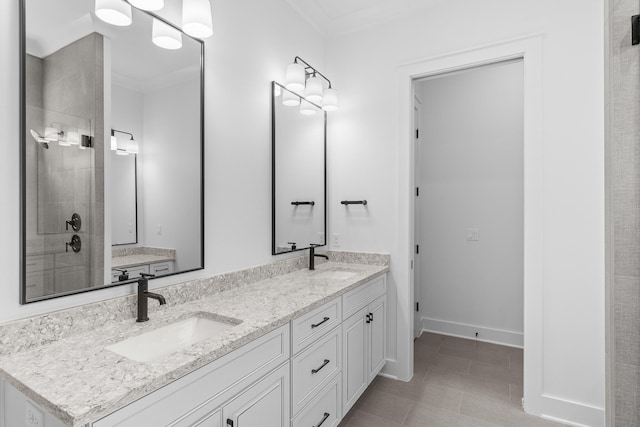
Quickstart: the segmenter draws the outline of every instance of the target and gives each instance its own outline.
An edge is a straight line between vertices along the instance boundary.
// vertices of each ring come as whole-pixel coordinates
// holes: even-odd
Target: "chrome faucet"
[[[148,278],[152,278],[156,276],[152,274],[140,273],[140,277],[138,280],[138,292],[137,317],[136,322],[145,322],[149,320],[148,315],[148,298],[156,299],[160,305],[166,305],[166,300],[162,295],[154,293],[148,291]]]
[[[309,265],[309,270],[315,270],[315,257],[320,257],[324,258],[328,260],[329,259],[327,255],[323,254],[316,254],[315,251],[315,247],[321,245],[315,244],[310,244]]]

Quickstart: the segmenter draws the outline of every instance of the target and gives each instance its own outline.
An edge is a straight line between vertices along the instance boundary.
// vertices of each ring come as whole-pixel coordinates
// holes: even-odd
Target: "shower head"
[[[37,132],[30,128],[30,132],[35,141],[40,144],[43,148],[48,149],[49,147],[48,141]]]

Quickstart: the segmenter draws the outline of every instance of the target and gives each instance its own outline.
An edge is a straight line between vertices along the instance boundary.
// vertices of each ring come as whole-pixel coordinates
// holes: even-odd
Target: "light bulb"
[[[211,5],[209,0],[183,0],[182,27],[185,33],[196,38],[205,38],[210,37],[213,33],[213,29],[211,9]]]
[[[167,24],[153,17],[152,26],[152,40],[154,44],[162,48],[171,50],[180,49],[182,46],[182,35],[179,31]]]
[[[301,94],[305,87],[305,70],[303,66],[297,63],[292,63],[287,66],[285,80],[285,87],[290,90]]]
[[[96,16],[105,22],[117,26],[127,26],[132,24],[132,18],[131,5],[121,0],[96,0],[95,5],[95,12]]]
[[[305,97],[310,101],[315,103],[319,103],[322,101],[323,93],[323,87],[322,82],[320,78],[316,76],[313,76],[306,80],[305,93]]]
[[[158,11],[164,7],[164,0],[128,0],[131,5],[137,8],[142,10],[153,11]]]
[[[339,107],[338,98],[338,94],[337,89],[329,88],[324,91],[324,95],[322,105],[323,110],[330,112],[331,111],[336,111]]]

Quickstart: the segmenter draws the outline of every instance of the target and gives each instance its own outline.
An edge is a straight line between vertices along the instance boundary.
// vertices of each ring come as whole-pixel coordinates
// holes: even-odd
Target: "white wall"
[[[284,80],[285,67],[297,54],[322,70],[325,66],[325,41],[282,0],[250,0],[242,2],[217,2],[213,3],[214,35],[205,43],[205,270],[152,281],[153,287],[267,263],[287,256],[271,257],[271,80]],[[0,290],[0,322],[131,293],[133,286],[102,290],[23,306],[19,305],[19,146],[18,1],[0,3],[0,56],[5,59],[0,64],[0,124],[4,132],[3,155],[0,159],[0,223],[6,224],[0,244],[0,270],[3,274]]]
[[[530,374],[541,387],[526,397],[533,412],[602,424],[604,400],[604,215],[603,78],[603,5],[601,0],[533,1],[492,0],[483,2],[454,0],[436,4],[432,10],[415,13],[403,19],[386,22],[377,27],[333,39],[328,46],[328,71],[334,85],[341,90],[341,109],[329,122],[330,233],[341,233],[341,249],[388,252],[392,253],[392,270],[389,282],[390,333],[396,333],[394,321],[411,328],[410,285],[408,270],[410,260],[401,255],[410,248],[403,226],[408,219],[397,214],[402,188],[399,179],[411,165],[398,165],[403,143],[397,135],[408,133],[409,122],[400,124],[398,111],[409,106],[398,106],[400,66],[412,62],[534,34],[542,35],[542,56],[533,66],[541,71],[541,99],[542,177],[536,184],[541,187],[541,234],[543,249],[538,273],[541,279],[539,324],[531,325],[540,335],[541,345],[529,354],[542,362]],[[340,199],[345,196],[368,198],[368,214],[354,219],[338,208]],[[389,354],[401,362],[410,358],[406,345],[410,335],[398,341],[389,340]],[[386,371],[392,374],[403,373],[402,366],[392,361]]]
[[[195,79],[173,86],[145,93],[143,97],[143,116],[144,140],[141,144],[140,162],[143,166],[142,180],[144,188],[144,195],[142,199],[145,214],[143,224],[146,246],[172,249],[176,249],[175,271],[198,268],[202,263],[201,250],[199,243],[202,235],[201,223],[191,220],[199,217],[201,191],[200,158],[199,99],[192,96],[198,93],[199,81],[197,74]]]
[[[416,93],[422,101],[420,112],[419,164],[416,182],[422,192],[417,200],[420,224],[416,243],[420,244],[419,267],[422,325],[428,331],[472,337],[478,332],[478,339],[518,346],[523,346],[523,189],[523,151],[524,147],[523,112],[523,62],[519,60],[506,62],[424,80],[416,84]],[[468,240],[468,229],[478,230],[479,240]]]
[[[135,206],[132,202],[137,198],[141,200],[143,196],[141,183],[142,175],[142,163],[132,155],[122,156],[116,155],[114,151],[109,151],[111,158],[111,172],[108,176],[112,177],[113,185],[109,187],[111,191],[125,192],[125,194],[111,194],[111,225],[113,242],[121,243],[126,242],[132,242],[136,240],[136,226],[138,227],[137,234],[138,246],[144,245],[144,231],[142,227],[144,215],[144,208],[140,202],[137,207],[137,223],[135,219],[136,215]],[[132,133],[139,145],[145,140],[143,130],[143,93],[112,83],[111,102],[111,128],[126,132]],[[130,185],[134,178],[132,162],[137,162],[137,180],[138,192],[137,197],[134,191],[135,187]],[[119,143],[125,144],[130,139],[128,135],[116,132],[115,135]]]

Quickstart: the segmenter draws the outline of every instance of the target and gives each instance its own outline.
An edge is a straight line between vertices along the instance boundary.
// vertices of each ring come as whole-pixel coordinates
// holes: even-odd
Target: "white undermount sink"
[[[242,321],[234,319],[214,320],[210,318],[198,315],[188,318],[127,339],[106,347],[106,349],[133,360],[140,362],[149,362],[186,348],[205,339],[212,338],[234,327]]]
[[[314,275],[315,278],[323,279],[336,280],[345,280],[351,278],[359,273],[349,270],[335,269],[333,270],[327,270],[317,271]]]

